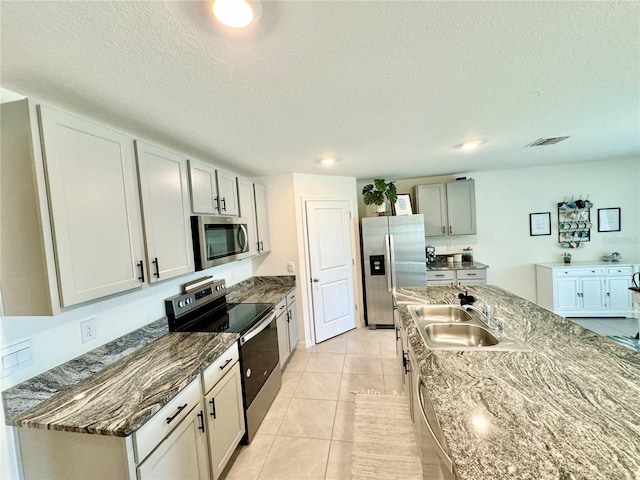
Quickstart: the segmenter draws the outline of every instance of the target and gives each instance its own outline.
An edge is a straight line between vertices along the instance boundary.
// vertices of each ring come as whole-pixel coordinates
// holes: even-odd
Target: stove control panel
[[[177,318],[203,305],[220,298],[226,295],[227,291],[224,280],[217,280],[201,288],[165,299],[165,310],[168,318]]]

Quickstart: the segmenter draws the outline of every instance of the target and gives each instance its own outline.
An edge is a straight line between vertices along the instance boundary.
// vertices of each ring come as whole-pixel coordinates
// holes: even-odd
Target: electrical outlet
[[[82,343],[86,343],[95,340],[97,337],[97,331],[96,322],[95,318],[92,318],[81,322],[81,331]]]
[[[290,261],[288,262],[287,263],[287,270],[289,273],[293,273],[294,271],[294,262]]]

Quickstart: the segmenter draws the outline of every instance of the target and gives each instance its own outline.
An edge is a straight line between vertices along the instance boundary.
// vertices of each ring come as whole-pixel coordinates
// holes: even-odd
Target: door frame
[[[308,348],[316,344],[315,328],[314,327],[315,321],[313,307],[313,299],[311,281],[311,266],[308,239],[307,201],[342,201],[347,202],[351,213],[350,225],[351,229],[351,248],[353,260],[352,273],[354,292],[355,323],[357,328],[364,325],[362,293],[361,255],[359,237],[359,219],[357,207],[354,203],[352,198],[344,196],[301,196],[301,207],[302,220],[303,258],[300,259],[300,265],[304,265],[304,269],[300,269],[300,277],[301,291],[305,299],[303,305],[305,322],[304,323],[306,348]]]

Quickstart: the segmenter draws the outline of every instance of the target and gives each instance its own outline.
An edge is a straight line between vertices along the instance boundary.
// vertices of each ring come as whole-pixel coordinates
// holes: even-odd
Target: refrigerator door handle
[[[388,290],[391,292],[393,287],[394,289],[396,285],[395,264],[394,245],[394,235],[390,233],[389,237],[389,241],[390,261],[389,259],[390,267],[390,284],[391,288]]]
[[[385,248],[386,252],[385,259],[385,266],[386,270],[387,284],[388,292],[392,291],[391,265],[390,259],[391,255],[390,246],[391,238],[390,234],[385,234]]]

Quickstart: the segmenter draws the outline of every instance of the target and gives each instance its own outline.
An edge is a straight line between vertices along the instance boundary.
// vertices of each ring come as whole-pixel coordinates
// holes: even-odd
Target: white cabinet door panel
[[[121,133],[41,105],[39,111],[47,174],[47,182],[54,233],[59,286],[64,307],[128,290],[141,285],[138,263],[143,259],[142,228],[132,139]]]
[[[617,309],[628,310],[632,308],[632,292],[628,289],[631,285],[630,277],[616,277],[607,279],[607,308],[616,310]]]
[[[239,211],[238,206],[238,200],[236,176],[230,173],[220,170],[216,171],[218,195],[218,203],[219,213],[222,215],[237,216]]]
[[[581,281],[581,292],[582,308],[588,310],[605,310],[605,294],[604,287],[605,285],[604,278],[594,277],[596,278],[583,278]]]
[[[440,236],[445,235],[447,227],[445,184],[432,184],[430,185],[420,185],[416,187],[417,205],[417,213],[422,213],[424,217],[425,232],[425,236]]]
[[[137,153],[147,256],[147,276],[150,283],[191,272],[194,268],[187,186],[187,174],[186,159],[176,154],[136,140],[136,153]]]
[[[555,295],[557,304],[557,308],[559,311],[566,310],[574,311],[580,308],[578,299],[579,287],[579,279],[575,278],[562,278],[556,280],[556,284],[555,286],[556,290]]]
[[[270,238],[269,221],[268,209],[267,190],[263,185],[254,184],[255,206],[259,248],[259,253],[271,252]]]
[[[476,233],[475,202],[475,192],[473,180],[462,180],[464,181],[448,182],[446,185],[447,198],[448,232],[449,235],[467,235]]]
[[[239,215],[247,220],[247,228],[249,251],[252,255],[256,255],[258,252],[257,228],[255,206],[254,187],[252,182],[246,179],[238,177],[237,181],[238,185],[238,193]]]
[[[195,214],[211,214],[215,215],[219,214],[217,200],[218,195],[215,170],[212,166],[189,160],[189,176],[192,212]]]

